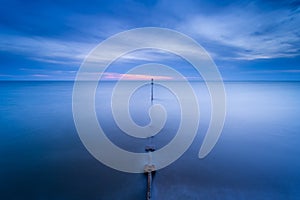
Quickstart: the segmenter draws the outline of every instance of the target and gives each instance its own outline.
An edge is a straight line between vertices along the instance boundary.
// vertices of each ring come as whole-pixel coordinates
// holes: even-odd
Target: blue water
[[[210,110],[209,97],[203,83],[193,81],[192,86],[197,89],[201,112],[200,127],[197,136],[189,150],[178,160],[171,165],[157,172],[153,180],[153,199],[289,199],[300,199],[300,82],[225,82],[227,97],[227,116],[223,132],[217,144],[211,153],[203,160],[198,159],[197,155],[210,119]],[[77,134],[72,115],[72,96],[73,82],[22,82],[0,82],[0,199],[145,199],[146,189],[146,177],[142,174],[129,174],[110,169],[99,162],[90,155],[82,144]],[[128,150],[141,152],[147,141],[123,136],[114,124],[109,108],[109,95],[114,83],[107,82],[98,88],[96,106],[105,110],[97,112],[100,122],[111,135],[107,135],[118,145]],[[154,138],[154,142],[160,147],[164,146],[172,137],[178,126],[178,108],[173,96],[163,88],[156,88],[156,101],[165,105],[171,115],[163,134]],[[147,124],[148,119],[144,102],[148,91],[142,89],[133,96],[132,101],[135,106],[131,108],[133,118],[140,125]]]

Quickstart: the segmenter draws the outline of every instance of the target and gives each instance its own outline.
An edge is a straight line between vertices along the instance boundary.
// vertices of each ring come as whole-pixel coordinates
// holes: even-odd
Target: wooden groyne
[[[144,172],[147,176],[147,187],[146,200],[150,200],[151,198],[151,192],[152,180],[152,176],[155,171],[155,165],[145,165],[144,170]]]
[[[152,140],[153,136],[150,136],[149,139],[149,143],[150,144],[146,145],[145,150],[149,155],[149,159],[148,164],[144,166],[144,173],[146,174],[147,178],[147,185],[146,200],[150,200],[151,198],[151,192],[152,180],[153,174],[154,174],[156,169],[154,164],[151,164],[151,152],[153,152],[155,151],[155,147],[152,143]],[[151,82],[151,89],[150,98],[151,104],[153,104],[154,94],[153,88],[154,84],[154,80],[152,77]]]

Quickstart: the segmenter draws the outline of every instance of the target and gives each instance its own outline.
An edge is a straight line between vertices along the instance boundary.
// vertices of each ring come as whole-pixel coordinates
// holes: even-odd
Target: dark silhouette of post
[[[151,102],[153,102],[153,89],[154,81],[152,77],[151,82]]]

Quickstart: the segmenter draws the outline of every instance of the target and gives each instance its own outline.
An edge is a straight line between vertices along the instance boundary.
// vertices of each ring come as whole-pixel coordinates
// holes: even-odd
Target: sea
[[[181,157],[171,164],[155,173],[152,180],[151,195],[152,199],[164,200],[212,199],[228,200],[235,199],[278,200],[276,199],[293,200],[300,199],[300,82],[225,82],[226,100],[226,117],[222,133],[214,148],[205,158],[199,160],[198,153],[211,120],[211,109],[210,96],[205,83],[195,81],[191,83],[199,102],[200,114],[198,131],[193,143]],[[74,123],[72,109],[72,96],[74,81],[0,81],[0,199],[63,200],[69,199],[114,200],[146,200],[147,176],[142,173],[127,173],[110,168],[93,157],[81,142]],[[123,133],[114,121],[111,109],[111,95],[116,82],[108,82],[99,83],[95,97],[96,111],[99,123],[108,137],[116,145],[131,152],[144,152],[149,139],[135,138]],[[164,106],[169,116],[161,133],[153,137],[151,143],[156,145],[157,149],[162,148],[175,137],[180,121],[180,108],[174,94],[165,87],[154,84],[154,102]],[[129,107],[132,119],[137,125],[144,126],[150,122],[148,111],[150,105],[149,97],[150,85],[146,84],[138,89],[131,97]]]

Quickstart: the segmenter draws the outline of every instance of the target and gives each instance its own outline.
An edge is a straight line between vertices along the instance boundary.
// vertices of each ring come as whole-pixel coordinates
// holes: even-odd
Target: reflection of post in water
[[[146,176],[147,174],[147,187],[146,200],[150,200],[151,198],[151,193],[152,177],[155,172],[155,166],[156,165],[152,164],[152,157],[151,153],[155,151],[155,147],[152,143],[152,137],[154,136],[150,136],[149,139],[149,143],[145,148],[145,150],[149,155],[148,165],[147,163],[144,167],[144,172]],[[154,81],[152,77],[151,82],[151,104],[153,104],[153,91]]]

